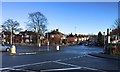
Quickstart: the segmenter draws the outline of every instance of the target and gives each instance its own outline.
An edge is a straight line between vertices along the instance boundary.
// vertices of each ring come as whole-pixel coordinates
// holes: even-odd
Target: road
[[[4,71],[8,71],[9,72],[13,70],[27,72],[33,71],[38,72],[44,72],[55,71],[59,72],[67,71],[72,72],[76,71],[89,72],[104,72],[115,71],[115,70],[119,72],[120,66],[119,67],[120,61],[111,59],[95,57],[89,55],[87,54],[94,53],[98,53],[103,52],[103,48],[92,47],[82,46],[70,46],[60,47],[60,51],[56,51],[56,47],[50,47],[50,51],[48,53],[46,46],[39,47],[29,46],[16,46],[17,50],[17,53],[26,52],[30,52],[41,51],[42,53],[37,54],[25,55],[21,55],[11,56],[9,52],[3,52],[2,55],[2,68],[0,70]]]

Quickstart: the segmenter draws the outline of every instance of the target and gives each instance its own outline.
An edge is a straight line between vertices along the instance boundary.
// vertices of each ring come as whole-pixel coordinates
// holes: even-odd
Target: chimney
[[[57,33],[59,30],[60,29],[56,29]]]
[[[109,36],[109,29],[107,29],[107,36]]]

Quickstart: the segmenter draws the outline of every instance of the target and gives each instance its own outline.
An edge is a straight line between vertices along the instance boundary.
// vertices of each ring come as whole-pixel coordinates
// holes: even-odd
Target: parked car
[[[6,51],[6,52],[10,51],[11,46],[10,48],[10,46],[0,45],[0,51]]]
[[[82,41],[81,43],[80,41],[79,45],[83,45]]]
[[[85,43],[84,46],[88,46],[88,43]]]

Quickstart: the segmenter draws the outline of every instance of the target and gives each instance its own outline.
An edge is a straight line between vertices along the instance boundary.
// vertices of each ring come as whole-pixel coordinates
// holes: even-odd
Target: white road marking
[[[76,67],[80,67],[79,66],[71,64],[61,62],[53,61],[53,62],[64,65]]]
[[[53,62],[51,61],[45,61],[47,62],[42,62],[30,64],[22,65],[12,67],[14,68],[21,67],[33,65],[41,64]]]
[[[90,55],[86,55],[87,57],[98,58],[100,57],[90,56],[92,55]]]
[[[37,72],[35,71],[26,70],[20,69],[9,69],[12,70],[20,71],[31,72]]]
[[[13,69],[8,67],[6,68],[0,68],[0,71],[5,70]]]
[[[28,64],[15,66],[12,67],[0,68],[0,71],[5,70],[9,69],[7,70],[12,69],[14,69],[15,68],[29,66],[34,65],[47,63],[52,62],[54,62],[60,64],[71,66],[79,68],[81,68],[80,66],[69,64],[61,62],[57,62],[59,61],[63,61],[68,60],[75,59],[87,56],[88,57],[97,58],[99,57],[95,57],[90,55],[81,55],[83,56],[79,56],[70,58],[60,59],[62,60],[49,61],[36,63]],[[92,70],[98,70],[96,69],[86,67],[82,67],[83,68],[89,69]]]
[[[55,60],[58,61],[63,61],[61,60]]]
[[[81,67],[83,68],[96,71],[106,72],[108,71],[105,71],[93,68],[85,67]]]
[[[0,71],[10,69],[14,69],[15,68],[28,66],[34,65],[47,63],[51,62],[53,61],[45,61],[47,62],[42,62],[30,64],[20,65],[11,67],[1,68],[0,67]]]
[[[41,72],[53,71],[58,71],[69,70],[80,69],[82,68],[63,68],[61,69],[53,69],[45,70],[41,70]]]
[[[42,72],[53,71],[57,71],[68,70],[79,69],[83,69],[81,68],[86,69],[96,71],[107,72],[105,71],[99,70],[94,68],[84,67],[76,65],[66,63],[54,61],[53,62],[64,65],[69,66],[73,66],[75,68],[68,68],[56,69],[43,70],[40,71]]]

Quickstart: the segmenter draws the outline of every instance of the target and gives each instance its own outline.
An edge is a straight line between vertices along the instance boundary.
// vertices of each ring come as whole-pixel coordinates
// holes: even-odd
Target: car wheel
[[[8,49],[7,47],[6,52],[10,51],[9,47]]]

